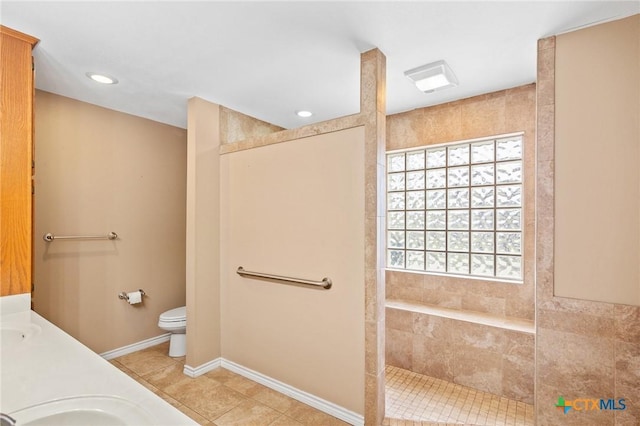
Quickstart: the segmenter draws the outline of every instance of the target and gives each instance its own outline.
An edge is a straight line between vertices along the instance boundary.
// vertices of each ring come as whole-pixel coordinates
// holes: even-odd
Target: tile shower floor
[[[533,406],[456,384],[387,365],[386,372],[386,417],[384,426],[417,426],[450,424],[454,425],[527,426],[533,425]]]
[[[227,370],[219,368],[196,378],[191,378],[183,374],[185,359],[168,357],[168,342],[111,360],[112,364],[139,382],[200,424],[210,426],[343,426],[348,424],[291,398]],[[386,372],[386,416],[383,426],[471,425],[512,426],[533,426],[533,406],[387,365]]]
[[[316,409],[225,369],[219,368],[196,378],[191,378],[183,374],[185,359],[168,357],[168,342],[114,359],[109,362],[161,397],[201,425],[216,426],[302,426],[340,426],[348,424]]]

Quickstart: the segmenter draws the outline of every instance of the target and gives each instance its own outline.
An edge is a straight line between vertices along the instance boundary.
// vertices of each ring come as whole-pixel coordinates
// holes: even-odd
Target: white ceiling
[[[361,52],[377,47],[387,56],[387,110],[390,114],[534,82],[536,73],[536,40],[597,22],[619,18],[640,12],[640,1],[522,1],[500,2],[470,1],[280,2],[149,1],[131,2],[17,2],[3,0],[0,7],[0,21],[5,25],[41,39],[34,52],[37,70],[36,85],[39,89],[177,126],[186,127],[186,101],[194,95],[287,128],[355,113],[359,111],[359,69]],[[408,69],[441,59],[447,60],[461,83],[455,88],[431,94],[421,93],[403,74]],[[90,70],[116,76],[121,83],[111,86],[97,85],[84,75]],[[315,113],[310,119],[299,119],[293,111],[307,108]]]

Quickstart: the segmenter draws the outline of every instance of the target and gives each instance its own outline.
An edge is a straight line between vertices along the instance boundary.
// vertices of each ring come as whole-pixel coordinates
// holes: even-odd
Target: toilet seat
[[[161,322],[181,322],[186,321],[186,306],[182,307],[179,307],[165,312],[161,314],[159,318]]]
[[[185,333],[186,327],[186,307],[180,307],[165,312],[160,315],[158,323],[158,327],[168,331]]]

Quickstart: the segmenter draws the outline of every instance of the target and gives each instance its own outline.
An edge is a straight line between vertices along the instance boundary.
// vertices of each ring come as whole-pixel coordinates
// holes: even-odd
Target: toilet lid
[[[180,307],[167,311],[160,315],[160,320],[165,321],[181,321],[186,320],[186,306]]]

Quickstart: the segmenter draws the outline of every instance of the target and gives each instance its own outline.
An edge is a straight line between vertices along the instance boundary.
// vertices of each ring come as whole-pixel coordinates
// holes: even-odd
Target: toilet
[[[171,333],[170,341],[169,356],[172,357],[180,357],[186,355],[186,306],[182,306],[162,313],[159,318],[158,327]]]

